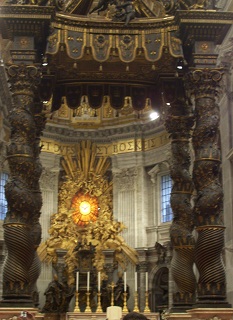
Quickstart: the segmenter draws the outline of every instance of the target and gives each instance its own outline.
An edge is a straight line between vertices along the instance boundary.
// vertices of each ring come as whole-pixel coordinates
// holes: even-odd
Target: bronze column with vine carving
[[[191,198],[194,188],[190,172],[190,142],[191,132],[194,122],[193,114],[189,103],[185,97],[183,85],[181,80],[177,79],[170,84],[165,82],[164,88],[167,94],[165,92],[165,98],[168,103],[165,124],[167,131],[170,132],[172,157],[170,167],[173,184],[171,195],[171,205],[173,212],[173,219],[170,231],[170,235],[173,248],[173,255],[171,263],[171,272],[176,285],[176,291],[173,295],[173,306],[172,310],[175,312],[183,312],[194,305],[195,299],[196,281],[193,270],[195,241],[192,234],[193,228],[193,220],[191,204]]]
[[[3,271],[3,302],[5,305],[28,306],[34,306],[32,295],[35,290],[34,286],[39,275],[40,269],[40,263],[37,257],[36,249],[40,242],[41,238],[41,230],[39,222],[40,211],[42,204],[42,199],[39,184],[39,180],[42,170],[39,159],[40,148],[39,143],[39,139],[44,123],[44,119],[41,113],[41,106],[35,104],[34,99],[35,95],[41,76],[40,71],[36,65],[16,64],[12,64],[7,69],[11,90],[13,95],[14,107],[9,116],[11,131],[10,143],[7,152],[7,158],[10,170],[10,178],[6,184],[6,196],[8,203],[8,211],[4,223],[4,237],[8,252]]]
[[[221,256],[224,243],[223,204],[223,193],[221,177],[221,153],[219,123],[220,120],[219,107],[216,102],[216,98],[222,77],[222,70],[214,68],[203,68],[191,70],[189,74],[190,86],[195,98],[195,103],[196,125],[193,134],[193,146],[195,154],[195,158],[193,170],[193,179],[197,194],[194,206],[195,223],[198,234],[198,238],[195,251],[195,261],[199,272],[197,305],[204,307],[222,307],[229,306],[226,301],[226,285],[225,272]]]

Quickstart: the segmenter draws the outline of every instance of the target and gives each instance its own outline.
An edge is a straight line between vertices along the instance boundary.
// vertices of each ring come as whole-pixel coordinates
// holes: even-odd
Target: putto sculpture
[[[98,4],[89,12],[91,14],[97,11],[99,15],[100,12],[108,10],[108,9],[110,5],[114,5],[115,7],[115,12],[113,15],[113,21],[125,22],[125,25],[128,25],[131,20],[135,18],[135,9],[134,7],[133,0],[126,0],[122,1],[116,0],[99,0]]]
[[[102,11],[103,11],[107,10],[109,5],[116,4],[116,0],[99,0],[97,5],[90,11],[90,15],[91,14],[96,11],[98,12],[98,14]]]

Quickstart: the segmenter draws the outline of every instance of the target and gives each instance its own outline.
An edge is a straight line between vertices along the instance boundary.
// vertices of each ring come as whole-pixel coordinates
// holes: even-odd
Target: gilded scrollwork
[[[96,60],[101,62],[105,61],[109,58],[110,50],[112,46],[112,37],[109,36],[111,35],[100,34],[96,34],[91,37],[92,44],[93,48],[93,55]]]
[[[57,29],[51,27],[50,29],[50,33],[47,39],[47,42],[46,53],[52,54],[56,54],[58,51],[60,43],[60,41],[61,35],[60,37],[61,31]]]
[[[133,61],[135,58],[137,45],[138,43],[138,36],[132,35],[123,35],[117,37],[117,45],[119,49],[119,55],[122,61],[129,62]]]

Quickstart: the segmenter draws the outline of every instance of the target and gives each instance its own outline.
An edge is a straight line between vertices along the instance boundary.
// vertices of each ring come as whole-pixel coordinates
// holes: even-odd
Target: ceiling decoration
[[[48,37],[46,55],[48,66],[45,70],[44,78],[46,79],[49,70],[49,78],[53,73],[57,80],[56,88],[53,92],[52,112],[58,110],[62,104],[62,100],[65,96],[68,107],[75,110],[74,115],[78,114],[83,98],[89,107],[95,110],[100,109],[107,100],[110,107],[118,111],[116,115],[126,106],[126,100],[131,107],[131,111],[140,112],[148,106],[157,111],[160,106],[161,99],[157,100],[162,92],[154,85],[162,69],[174,77],[177,61],[183,57],[181,42],[177,35],[177,26],[173,25],[171,18],[167,18],[163,23],[156,21],[148,28],[141,30],[133,29],[122,32],[118,25],[111,24],[107,26],[100,21],[96,29],[92,24],[92,20],[78,22],[66,16],[58,15],[58,21],[53,22],[50,36]],[[141,95],[139,100],[139,90]]]
[[[205,38],[205,40],[220,43],[232,22],[229,13],[218,12],[216,6],[219,1],[185,0],[135,0],[126,2],[135,14],[128,24],[125,18],[121,22],[115,18],[123,8],[125,2],[120,0],[24,0],[7,0],[8,5],[2,7],[0,19],[4,37],[11,38],[13,34],[21,39],[25,33],[24,24],[20,25],[15,17],[19,14],[25,23],[29,14],[33,15],[35,21],[28,25],[28,35],[36,34],[36,47],[44,48],[36,28],[42,13],[46,16],[50,17],[53,11],[52,19],[48,20],[41,30],[40,34],[49,29],[50,33],[47,39],[45,54],[42,58],[43,62],[43,80],[41,85],[40,96],[37,100],[50,101],[52,96],[52,106],[49,111],[55,112],[64,105],[63,100],[72,111],[75,118],[79,121],[77,115],[89,115],[96,127],[98,122],[100,126],[102,121],[97,121],[100,109],[105,108],[104,113],[116,116],[130,112],[139,116],[143,110],[148,109],[159,111],[161,105],[162,79],[172,79],[183,76],[183,71],[177,68],[180,63],[184,66],[187,61],[191,66],[194,61],[188,61],[189,54],[193,47],[193,39]],[[198,56],[194,62],[202,58]],[[24,48],[25,53],[29,48]],[[99,6],[101,11],[96,10]]]

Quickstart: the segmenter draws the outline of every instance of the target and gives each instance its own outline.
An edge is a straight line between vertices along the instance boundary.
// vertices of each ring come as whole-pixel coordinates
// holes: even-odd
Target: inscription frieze
[[[133,152],[148,151],[157,148],[161,147],[169,143],[169,137],[167,133],[163,133],[156,136],[145,139],[135,139],[125,140],[114,142],[107,144],[97,144],[97,152],[98,156],[110,156],[114,154],[120,154]],[[67,144],[44,138],[43,138],[41,143],[42,151],[51,153],[64,155],[69,154],[75,154],[75,144],[73,143]]]

